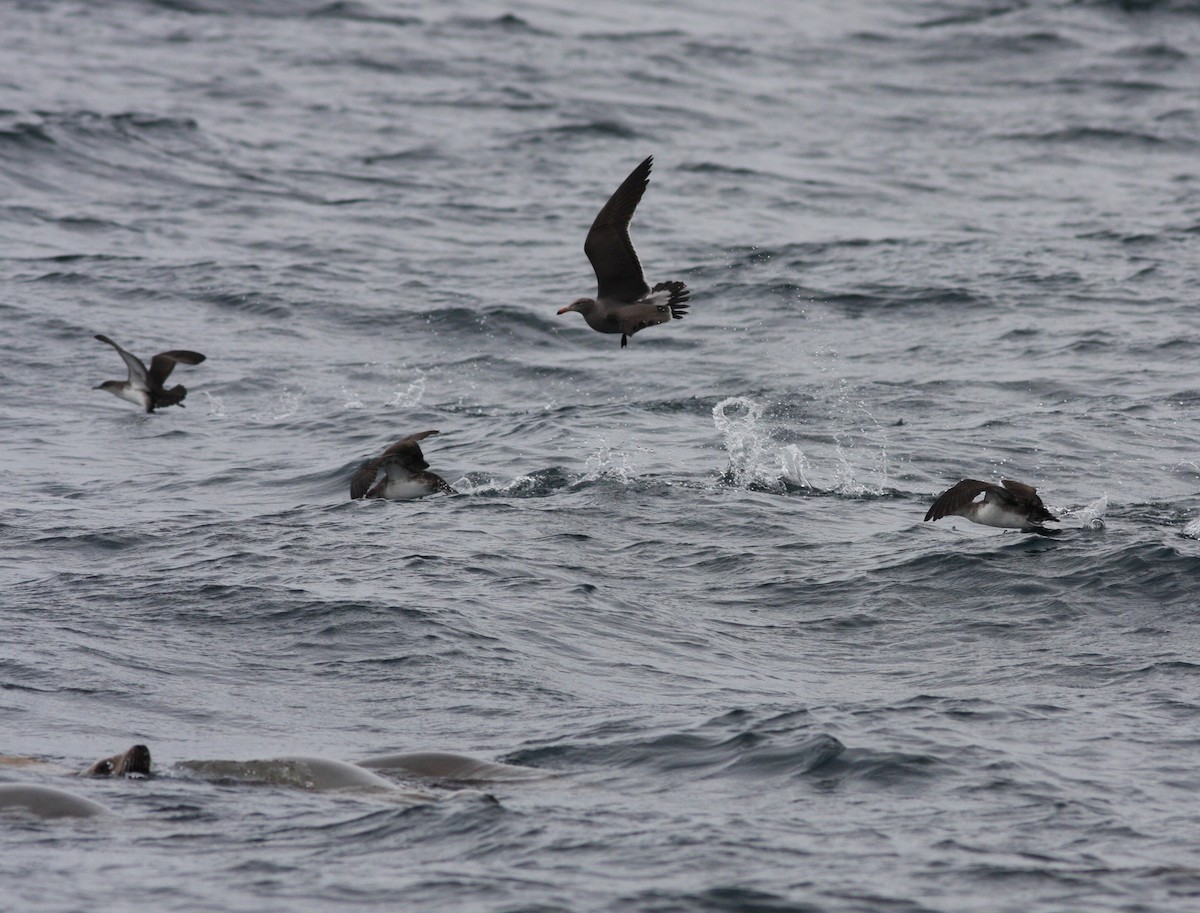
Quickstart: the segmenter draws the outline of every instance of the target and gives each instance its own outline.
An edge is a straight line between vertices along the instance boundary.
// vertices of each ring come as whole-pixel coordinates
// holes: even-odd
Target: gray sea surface
[[[49,784],[103,803],[112,814],[82,821],[0,816],[0,906],[6,911],[796,911],[1200,911],[1200,4],[1047,0],[506,3],[283,0],[21,0],[0,8],[0,753],[39,761],[0,764],[0,782]],[[650,281],[684,280],[694,292],[689,317],[637,333],[627,349],[559,309],[596,288],[581,244],[598,208],[648,154],[656,164],[631,232]],[[322,789],[221,764],[304,754],[345,761],[424,748],[539,768],[547,778],[471,785],[397,778],[438,801],[402,804],[385,791]],[[1032,483],[1062,521],[1056,537],[922,518],[935,495],[964,477]],[[462,494],[408,502],[350,501],[349,477],[397,438],[431,428],[424,456]],[[125,371],[99,332],[139,354],[194,348],[209,360],[175,370],[187,404],[148,415],[92,387]],[[71,772],[138,741],[152,748],[156,778],[85,781]]]

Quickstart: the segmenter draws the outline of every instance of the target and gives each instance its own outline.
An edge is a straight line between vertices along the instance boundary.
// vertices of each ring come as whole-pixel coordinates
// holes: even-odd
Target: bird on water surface
[[[381,456],[364,464],[351,480],[351,499],[380,498],[394,500],[410,500],[437,492],[456,494],[456,490],[435,473],[428,471],[429,464],[425,460],[418,442],[439,432],[434,429],[406,436],[389,447]],[[382,470],[384,476],[376,481]]]
[[[960,516],[973,522],[993,527],[1050,532],[1042,524],[1047,521],[1057,522],[1058,518],[1048,511],[1033,486],[1004,478],[1000,485],[966,478],[950,488],[937,498],[924,517],[924,521],[935,521],[947,516]]]
[[[95,387],[140,406],[148,413],[160,408],[172,405],[182,406],[188,390],[182,385],[177,385],[167,390],[164,385],[177,363],[196,365],[206,360],[206,355],[186,350],[175,350],[159,353],[153,356],[149,370],[141,360],[104,335],[97,334],[95,338],[113,347],[125,362],[128,370],[127,381],[108,380]]]
[[[629,223],[648,183],[653,160],[651,155],[634,169],[597,215],[586,238],[584,249],[597,277],[598,288],[596,299],[581,298],[558,311],[559,315],[572,311],[580,312],[591,329],[604,333],[621,333],[621,348],[627,347],[628,337],[644,328],[683,318],[687,313],[691,293],[682,281],[659,282],[651,289],[646,282],[641,265],[629,236]]]

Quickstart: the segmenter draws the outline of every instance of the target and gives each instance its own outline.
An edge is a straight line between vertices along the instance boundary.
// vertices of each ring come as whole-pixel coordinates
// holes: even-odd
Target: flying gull
[[[93,388],[105,390],[120,398],[141,406],[148,413],[160,408],[172,405],[182,406],[188,390],[182,385],[178,385],[166,390],[163,385],[177,363],[196,365],[206,360],[206,355],[186,350],[173,350],[153,355],[149,371],[142,361],[106,336],[97,334],[95,338],[113,347],[124,361],[128,369],[128,377],[126,381],[109,380]]]
[[[994,527],[1051,532],[1041,525],[1046,521],[1058,521],[1046,508],[1033,486],[1004,478],[1000,485],[978,480],[967,479],[959,482],[937,498],[924,517],[924,521],[935,521],[947,516],[961,516],[973,522]]]
[[[440,433],[434,429],[410,435],[393,444],[380,457],[366,462],[351,480],[351,498],[381,498],[395,500],[409,500],[437,492],[456,494],[455,490],[439,476],[429,471],[418,442],[424,438]],[[384,474],[382,479],[375,481],[381,470]]]
[[[558,311],[559,315],[572,311],[580,312],[589,326],[600,333],[621,333],[621,348],[627,347],[628,338],[643,328],[683,318],[687,313],[690,292],[684,283],[679,281],[660,282],[651,289],[645,280],[642,268],[629,236],[629,223],[648,183],[653,159],[652,155],[637,166],[599,212],[587,236],[584,249],[597,277],[598,287],[596,299],[581,298]]]

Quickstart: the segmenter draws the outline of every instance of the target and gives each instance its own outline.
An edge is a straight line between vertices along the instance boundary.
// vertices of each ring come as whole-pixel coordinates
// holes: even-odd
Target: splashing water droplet
[[[425,378],[420,376],[410,382],[404,390],[397,389],[390,400],[385,405],[389,407],[410,407],[418,405],[423,399],[426,388]]]
[[[341,392],[345,400],[342,408],[349,409],[360,409],[364,408],[364,404],[358,393],[350,390],[342,385]]]
[[[745,397],[728,397],[713,407],[713,417],[716,428],[724,437],[730,464],[727,476],[730,482],[739,487],[762,486],[779,489],[781,468],[778,453],[770,447],[767,435],[759,426],[764,406]]]
[[[814,488],[809,479],[809,467],[807,459],[801,449],[795,445],[787,445],[782,452],[783,469],[784,477],[803,487]]]
[[[252,418],[259,422],[266,422],[279,421],[290,418],[296,414],[299,410],[302,398],[302,394],[288,390],[279,393],[274,409],[253,414]]]
[[[217,418],[223,418],[227,416],[223,398],[215,396],[207,391],[201,391],[202,395],[206,398],[208,407],[208,415]]]
[[[1103,529],[1105,525],[1102,518],[1107,509],[1108,504],[1107,493],[1079,510],[1074,512],[1074,516],[1086,527],[1094,530]]]
[[[636,472],[628,453],[611,448],[605,439],[601,438],[599,450],[587,458],[584,472],[579,482],[592,482],[602,479],[630,482],[636,477]]]
[[[744,397],[728,397],[713,408],[714,424],[724,436],[730,463],[727,478],[730,483],[742,487],[755,487],[779,490],[790,484],[852,497],[881,494],[886,488],[888,475],[886,433],[862,403],[848,404],[840,396],[835,403],[838,408],[831,417],[840,427],[829,440],[814,443],[807,452],[795,443],[776,448],[761,421],[765,406]],[[867,417],[858,428],[848,427],[848,413],[859,412]]]

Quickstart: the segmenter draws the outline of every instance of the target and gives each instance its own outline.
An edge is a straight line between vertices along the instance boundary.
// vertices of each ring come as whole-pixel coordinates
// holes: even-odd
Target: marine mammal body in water
[[[401,773],[416,777],[464,782],[495,782],[543,779],[555,776],[552,772],[544,771],[539,769],[488,761],[454,753],[440,752],[410,752],[369,757],[357,762],[358,766],[375,770],[382,770]]]
[[[124,752],[95,762],[82,772],[81,776],[98,777],[124,777],[133,779],[151,777],[151,758],[149,750],[145,745],[137,744]]]
[[[72,817],[85,818],[111,814],[109,809],[97,802],[61,789],[40,784],[18,783],[0,784],[0,812],[16,812],[47,819]]]
[[[171,767],[209,780],[254,783],[319,791],[345,791],[366,793],[393,803],[425,803],[448,797],[405,788],[375,772],[382,771],[404,777],[460,782],[519,782],[556,776],[552,772],[485,760],[448,752],[412,752],[372,756],[355,763],[316,756],[300,755],[248,760],[189,760],[177,762]],[[61,789],[37,784],[0,784],[0,810],[11,809],[44,818],[85,817],[111,813],[105,806]],[[137,744],[118,754],[98,760],[81,772],[79,776],[140,779],[152,776],[150,751],[145,745]],[[26,756],[0,756],[0,766],[30,769],[42,768],[66,775],[70,772],[52,761]],[[471,790],[448,795],[482,795]]]
[[[343,761],[313,756],[283,756],[281,757],[243,761],[227,760],[202,760],[178,762],[175,766],[209,779],[243,781],[320,791],[353,790],[383,793],[389,797],[418,802],[435,801],[438,797],[431,794],[403,790],[396,784],[360,766]]]

